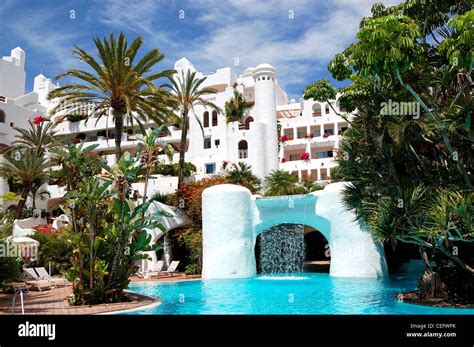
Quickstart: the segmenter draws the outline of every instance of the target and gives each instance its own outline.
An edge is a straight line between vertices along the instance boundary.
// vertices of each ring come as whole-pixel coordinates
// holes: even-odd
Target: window
[[[253,117],[247,117],[245,121],[245,129],[247,129],[247,131],[250,127],[250,123],[254,121]]]
[[[211,138],[205,138],[204,141],[204,149],[210,149],[211,147]]]
[[[218,148],[220,144],[220,140],[218,139],[216,139],[215,142],[215,147]]]
[[[321,115],[321,106],[319,104],[315,103],[312,107],[313,115],[313,117],[320,117]]]
[[[243,159],[248,158],[248,146],[247,141],[243,140],[239,142],[238,147],[239,159]]]
[[[289,157],[289,161],[293,161],[300,160],[300,156],[297,154],[290,154]]]
[[[329,152],[317,152],[316,154],[317,158],[326,158],[328,153]]]
[[[325,113],[328,115],[330,111],[329,106],[330,105],[326,105],[325,108]]]
[[[218,124],[218,118],[217,111],[212,111],[212,126],[217,126]]]
[[[209,127],[209,112],[207,111],[205,111],[203,117],[203,127]]]
[[[6,116],[4,111],[0,109],[0,121],[1,123],[5,123],[6,119]]]
[[[349,128],[347,127],[342,127],[340,131],[341,135],[342,134]]]
[[[333,151],[327,151],[327,157],[333,157]]]
[[[326,134],[333,135],[334,133],[334,129],[325,129],[324,132]]]
[[[209,164],[205,164],[205,174],[213,174],[215,172],[216,168],[216,164],[214,163],[207,163]]]

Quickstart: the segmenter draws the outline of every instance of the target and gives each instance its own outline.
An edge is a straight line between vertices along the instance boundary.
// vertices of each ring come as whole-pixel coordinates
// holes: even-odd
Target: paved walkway
[[[55,315],[72,314],[94,314],[110,312],[121,310],[126,310],[139,307],[153,303],[156,301],[130,293],[129,296],[131,300],[130,302],[108,304],[103,304],[91,306],[71,306],[63,299],[72,293],[72,286],[62,287],[58,286],[58,288],[39,292],[35,291],[24,292],[24,298],[25,314],[30,314],[34,315],[41,314],[51,314]],[[11,314],[13,294],[0,294],[0,314]],[[17,293],[15,314],[21,314],[20,297]]]
[[[72,314],[96,314],[131,309],[155,303],[157,301],[134,293],[129,293],[130,302],[108,304],[104,304],[89,306],[71,306],[63,299],[72,293],[72,286],[58,286],[57,288],[49,290],[24,292],[25,314],[32,314],[36,315],[49,314],[55,315]],[[201,276],[187,276],[184,274],[177,274],[173,276],[159,276],[161,277],[146,280],[136,277],[132,277],[130,281],[141,281],[154,282],[173,281],[188,280],[191,278],[198,278]],[[13,294],[0,294],[0,314],[11,314]],[[21,314],[20,297],[17,293],[15,314]]]

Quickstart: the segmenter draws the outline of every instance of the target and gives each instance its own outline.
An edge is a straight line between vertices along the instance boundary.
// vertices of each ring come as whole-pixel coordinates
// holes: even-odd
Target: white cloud
[[[231,65],[235,57],[239,57],[241,65],[237,70],[241,71],[246,67],[266,62],[276,66],[280,82],[283,86],[295,86],[299,83],[305,83],[309,74],[326,69],[327,62],[337,53],[341,51],[353,41],[362,17],[370,15],[370,9],[376,0],[335,0],[329,4],[322,2],[306,1],[260,2],[233,0],[229,2],[223,2],[218,6],[209,6],[199,22],[209,28],[209,33],[193,43],[184,53],[198,68],[210,72],[219,67]],[[288,17],[288,10],[294,10],[294,20]],[[393,5],[402,1],[392,0],[384,2]]]
[[[38,15],[38,11],[29,10],[22,15],[28,20],[16,21],[12,21],[8,24],[9,28],[21,41],[26,43],[28,47],[34,50],[36,55],[33,59],[49,64],[53,64],[61,71],[76,66],[77,60],[72,55],[73,42],[79,37],[79,34],[72,31],[62,30],[56,27],[50,25],[57,16],[59,11],[50,11]],[[27,53],[27,61],[28,59],[28,50]]]

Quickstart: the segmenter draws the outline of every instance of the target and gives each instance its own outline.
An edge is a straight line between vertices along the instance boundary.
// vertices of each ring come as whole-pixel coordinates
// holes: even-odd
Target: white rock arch
[[[284,223],[308,225],[320,231],[328,241],[331,251],[330,275],[340,277],[383,277],[388,273],[382,244],[374,241],[364,225],[356,221],[354,213],[344,208],[341,193],[346,183],[334,183],[326,186],[324,190],[305,195],[276,197],[264,199],[258,196],[252,196],[248,189],[238,186],[226,184],[207,188],[203,193],[203,278],[240,278],[256,276],[256,263],[254,249],[257,236],[269,228]]]

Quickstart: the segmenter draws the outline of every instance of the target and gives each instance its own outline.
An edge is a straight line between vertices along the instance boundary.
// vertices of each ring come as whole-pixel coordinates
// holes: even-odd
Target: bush
[[[205,178],[199,181],[195,181],[186,183],[183,183],[177,194],[173,195],[171,201],[173,205],[182,208],[186,211],[188,216],[192,219],[193,223],[196,227],[200,228],[202,224],[202,193],[204,189],[215,185],[229,183],[225,177],[215,176],[210,178]]]
[[[33,263],[33,266],[49,268],[49,265],[51,265],[52,272],[57,274],[68,270],[71,265],[72,249],[67,236],[69,232],[68,229],[63,229],[60,233],[52,232],[47,232],[47,228],[40,228],[40,231],[30,237],[40,242],[39,249],[39,255],[38,260]]]
[[[158,174],[168,176],[178,176],[179,164],[177,163],[173,163],[175,164],[159,164],[152,172],[152,174]],[[197,171],[195,165],[189,162],[185,162],[184,169],[184,177],[188,177],[192,175],[192,174]]]
[[[8,246],[4,240],[0,240],[0,289],[5,289],[7,283],[18,280],[21,274],[22,266],[22,262],[18,258],[14,257],[9,257],[5,255],[8,255],[6,251]]]
[[[188,252],[187,261],[188,263],[185,268],[185,274],[193,274],[200,273],[202,265],[202,230],[192,227],[178,235],[178,240],[180,244],[185,246]]]

